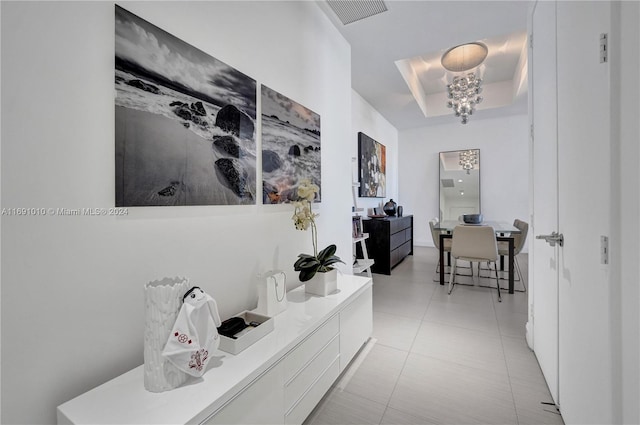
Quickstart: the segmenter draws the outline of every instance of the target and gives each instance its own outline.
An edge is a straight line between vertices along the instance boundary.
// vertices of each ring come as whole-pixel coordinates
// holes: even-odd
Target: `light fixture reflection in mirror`
[[[457,220],[462,214],[480,214],[480,149],[467,149],[457,151],[439,152],[439,195],[440,202],[439,215],[441,221]]]

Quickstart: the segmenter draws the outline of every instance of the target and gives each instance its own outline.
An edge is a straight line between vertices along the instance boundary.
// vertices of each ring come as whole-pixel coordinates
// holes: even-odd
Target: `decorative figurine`
[[[162,354],[179,369],[192,376],[199,377],[205,373],[210,354],[218,348],[220,341],[217,329],[221,324],[216,301],[198,287],[193,287],[183,296],[183,303],[175,323]]]

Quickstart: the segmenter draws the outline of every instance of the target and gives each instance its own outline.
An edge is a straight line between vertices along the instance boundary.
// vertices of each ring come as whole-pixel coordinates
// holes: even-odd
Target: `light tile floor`
[[[503,303],[498,303],[496,289],[457,285],[449,296],[445,288],[434,282],[437,251],[433,248],[415,247],[413,256],[408,257],[392,271],[392,276],[373,274],[373,338],[305,421],[306,425],[336,424],[564,424],[553,406],[540,403],[552,401],[536,358],[525,342],[525,325],[527,318],[527,293],[518,292],[512,295],[503,292]],[[527,256],[521,254],[518,258],[525,277],[527,272]],[[490,281],[479,279],[484,285]],[[469,277],[460,280],[471,282]]]

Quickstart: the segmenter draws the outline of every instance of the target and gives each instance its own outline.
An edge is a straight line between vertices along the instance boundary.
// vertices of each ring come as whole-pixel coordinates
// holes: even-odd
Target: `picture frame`
[[[362,216],[357,215],[352,217],[352,234],[353,238],[358,238],[363,236],[363,231]]]
[[[358,164],[359,192],[360,197],[386,198],[386,147],[372,138],[361,132],[358,132]]]

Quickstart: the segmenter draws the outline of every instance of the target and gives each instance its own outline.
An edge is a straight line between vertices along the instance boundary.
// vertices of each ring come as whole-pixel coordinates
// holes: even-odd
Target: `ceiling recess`
[[[387,11],[387,8],[383,0],[327,0],[327,3],[343,24],[346,25],[381,13]]]

